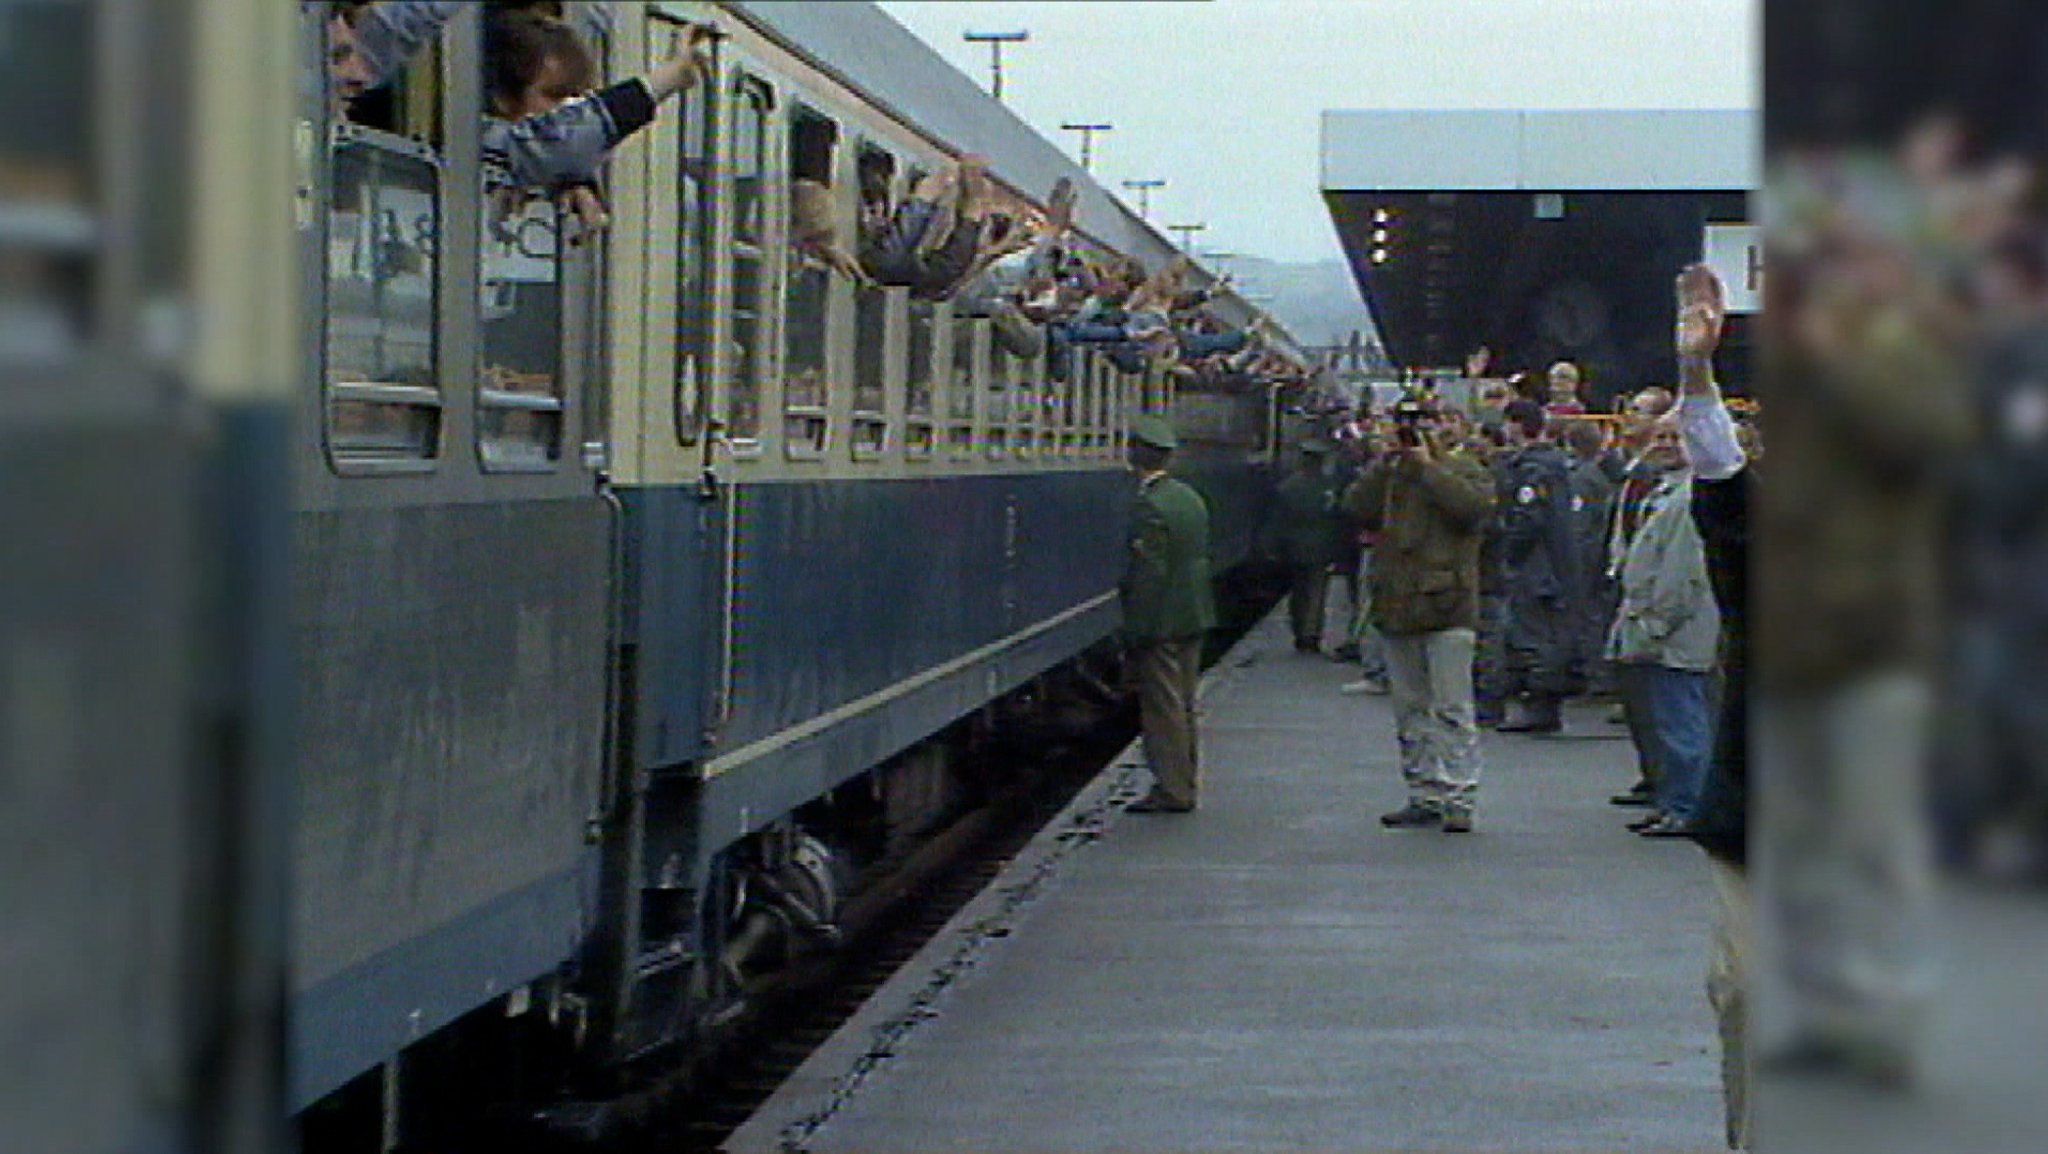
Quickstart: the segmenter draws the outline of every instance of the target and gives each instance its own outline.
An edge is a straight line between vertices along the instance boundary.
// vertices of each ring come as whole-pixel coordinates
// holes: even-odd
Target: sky
[[[962,32],[1030,31],[1030,42],[1004,47],[1005,101],[1025,120],[1079,158],[1079,135],[1059,130],[1062,122],[1107,122],[1116,127],[1095,140],[1095,175],[1113,193],[1123,180],[1165,179],[1168,185],[1151,193],[1152,220],[1161,224],[1205,222],[1197,248],[1300,262],[1342,259],[1317,187],[1320,114],[1331,109],[1431,109],[1755,108],[1760,103],[1760,0],[970,0],[882,0],[879,6],[986,88],[989,78],[989,49],[962,41]]]

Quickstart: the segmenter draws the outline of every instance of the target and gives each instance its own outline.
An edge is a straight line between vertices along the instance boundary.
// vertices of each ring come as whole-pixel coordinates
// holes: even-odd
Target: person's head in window
[[[588,92],[595,84],[596,66],[588,47],[567,23],[528,9],[493,11],[485,24],[485,66],[486,96],[493,115],[514,121],[544,114]]]
[[[326,25],[326,47],[331,96],[338,102],[354,100],[368,91],[375,79],[374,68],[361,50],[356,31],[356,25],[364,10],[369,7],[368,0],[338,0],[328,6],[329,16]]]

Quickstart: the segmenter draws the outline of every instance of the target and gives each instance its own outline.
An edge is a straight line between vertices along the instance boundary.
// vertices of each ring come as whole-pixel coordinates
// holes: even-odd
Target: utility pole
[[[1182,242],[1181,248],[1185,254],[1192,255],[1192,246],[1193,234],[1206,230],[1206,223],[1191,223],[1167,225],[1168,231],[1180,233]]]
[[[1141,180],[1125,180],[1121,182],[1122,188],[1138,192],[1141,219],[1149,220],[1149,197],[1151,190],[1165,186],[1166,181],[1162,179],[1145,179]]]
[[[1063,130],[1082,133],[1081,160],[1084,170],[1092,173],[1093,141],[1096,134],[1113,130],[1114,125],[1106,123],[1070,123],[1060,125]]]
[[[962,33],[964,40],[971,43],[984,43],[989,45],[991,52],[992,93],[999,102],[1003,97],[1003,48],[1005,44],[1022,43],[1029,40],[1028,29],[1012,32],[995,33],[970,31]]]

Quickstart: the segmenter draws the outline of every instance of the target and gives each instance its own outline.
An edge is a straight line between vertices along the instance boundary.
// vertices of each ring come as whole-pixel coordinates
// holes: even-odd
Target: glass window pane
[[[758,256],[735,251],[733,262],[734,278],[730,364],[726,417],[729,436],[741,440],[756,440],[760,434],[760,401],[763,367],[760,354],[761,328],[759,321],[760,263]]]
[[[855,377],[854,409],[863,413],[882,413],[885,402],[885,388],[887,293],[884,289],[863,287],[856,294]]]
[[[478,450],[485,469],[547,469],[560,459],[564,400],[561,259],[559,245],[561,214],[546,197],[529,200],[520,210],[499,220],[489,207],[484,218],[481,257],[481,365],[478,386]]]
[[[826,336],[830,275],[822,266],[805,261],[790,270],[785,305],[785,405],[792,408],[823,408],[826,402]]]
[[[329,388],[329,444],[337,459],[392,457],[430,458],[438,452],[439,386],[436,365],[439,205],[438,167],[418,144],[351,128],[338,134],[333,151],[333,192],[328,229],[328,304],[326,320],[326,377]],[[381,393],[349,386],[408,386],[412,389]],[[390,411],[362,412],[373,406],[393,406]]]
[[[685,443],[695,442],[703,421],[705,374],[710,342],[710,300],[714,253],[711,138],[715,106],[702,90],[692,88],[681,95],[676,119],[683,133],[679,179],[678,343],[675,422],[679,438]]]
[[[78,355],[92,334],[96,272],[95,254],[100,236],[93,144],[98,139],[94,58],[98,5],[73,2],[0,5],[0,66],[12,80],[9,111],[0,121],[0,206],[7,218],[0,239],[0,357],[15,363],[56,363]]]
[[[909,304],[909,319],[906,410],[912,417],[930,417],[933,411],[933,363],[936,332],[936,309],[932,302],[912,299]]]

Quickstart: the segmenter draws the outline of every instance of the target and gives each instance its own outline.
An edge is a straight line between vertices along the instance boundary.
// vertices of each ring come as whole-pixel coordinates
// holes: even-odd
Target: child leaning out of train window
[[[692,25],[684,34],[677,55],[641,76],[593,93],[596,66],[588,48],[570,25],[553,14],[551,5],[513,1],[489,5],[484,14],[486,118],[482,141],[486,183],[500,218],[513,213],[533,189],[560,195],[588,234],[608,225],[608,216],[597,192],[600,167],[612,148],[651,122],[661,102],[687,89],[710,71],[709,44],[722,34],[709,25]],[[433,40],[463,5],[445,0],[339,0],[331,5],[328,29],[331,91],[344,102],[391,82],[413,56]]]

